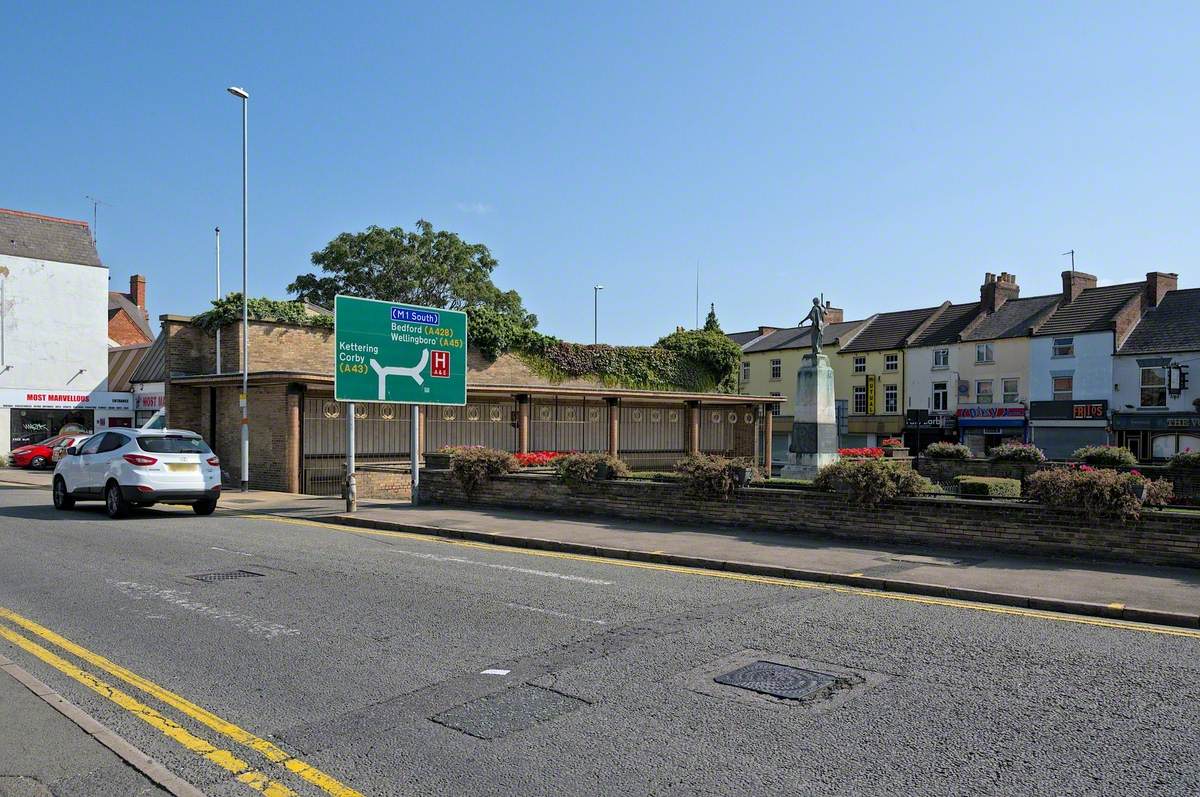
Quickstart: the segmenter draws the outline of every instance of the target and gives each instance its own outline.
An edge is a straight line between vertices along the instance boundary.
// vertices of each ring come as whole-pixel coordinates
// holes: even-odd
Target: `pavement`
[[[1199,793],[1200,631],[828,584],[517,547],[237,510],[200,518],[187,509],[155,508],[112,522],[97,505],[56,513],[44,489],[8,485],[0,500],[0,652],[188,783],[209,795],[633,795],[1184,795]],[[805,687],[814,692],[786,700],[756,690]],[[114,780],[108,794],[130,794],[127,784]]]

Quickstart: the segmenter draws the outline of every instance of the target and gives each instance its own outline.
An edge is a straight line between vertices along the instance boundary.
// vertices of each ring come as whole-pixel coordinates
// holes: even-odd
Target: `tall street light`
[[[594,344],[598,344],[598,292],[604,289],[604,285],[593,285],[594,295]]]
[[[242,88],[234,86],[227,88],[228,93],[242,100],[242,197],[243,201],[242,226],[243,327],[242,332],[242,388],[239,402],[242,411],[241,426],[241,492],[247,492],[249,479],[249,434],[247,401],[248,397],[248,270],[247,263],[248,151],[247,121],[248,93]]]

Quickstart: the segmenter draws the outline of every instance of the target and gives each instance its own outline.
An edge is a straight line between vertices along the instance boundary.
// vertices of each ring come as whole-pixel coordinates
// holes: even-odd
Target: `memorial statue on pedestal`
[[[802,321],[801,325],[811,322],[812,329],[810,334],[813,360],[821,353],[821,347],[824,329],[828,326],[827,313],[819,298],[813,297],[813,306],[806,318]]]

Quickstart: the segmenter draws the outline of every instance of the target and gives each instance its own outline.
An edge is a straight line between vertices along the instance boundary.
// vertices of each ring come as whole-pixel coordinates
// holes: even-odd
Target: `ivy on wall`
[[[333,315],[316,314],[311,311],[310,306],[298,301],[250,298],[247,303],[247,311],[250,319],[273,322],[333,329]],[[192,324],[207,331],[212,331],[231,323],[240,322],[242,318],[242,297],[240,293],[231,293],[224,297],[213,301],[211,309],[192,318]]]

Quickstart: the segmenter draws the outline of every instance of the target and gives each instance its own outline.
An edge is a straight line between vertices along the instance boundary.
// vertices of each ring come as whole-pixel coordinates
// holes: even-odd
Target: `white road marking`
[[[499,669],[489,668],[489,669],[482,670],[480,674],[484,675],[497,676],[501,676],[508,675],[511,671],[507,669]]]
[[[286,627],[280,624],[265,622],[233,610],[215,608],[189,598],[190,592],[130,581],[118,581],[106,578],[106,582],[134,600],[156,599],[220,622],[228,623],[255,635],[271,639],[281,636],[293,636],[300,635],[300,629]]]
[[[253,556],[253,554],[248,552],[222,548],[217,546],[211,546],[211,549],[214,550],[231,553],[248,557]]]
[[[607,621],[582,617],[556,611],[514,603],[505,603],[507,607],[530,611],[551,616],[574,620],[586,623],[601,625],[608,625]]]
[[[599,585],[612,585],[610,581],[586,577],[512,566],[477,561],[465,558],[402,550],[397,548],[389,548],[388,550],[394,553],[406,556],[440,562],[448,562],[473,565],[495,569],[558,579],[575,582]]]

